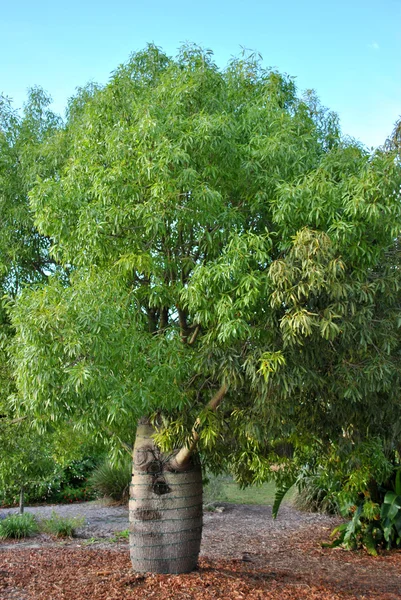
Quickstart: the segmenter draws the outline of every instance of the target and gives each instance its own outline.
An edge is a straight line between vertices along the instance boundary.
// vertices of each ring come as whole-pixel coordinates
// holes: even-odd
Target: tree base
[[[190,572],[197,566],[202,532],[202,475],[200,465],[191,461],[185,471],[178,472],[173,470],[170,463],[171,455],[164,456],[155,446],[152,437],[154,430],[148,425],[139,425],[133,455],[133,472],[130,496],[130,551],[133,568],[137,572],[161,573],[174,574]]]

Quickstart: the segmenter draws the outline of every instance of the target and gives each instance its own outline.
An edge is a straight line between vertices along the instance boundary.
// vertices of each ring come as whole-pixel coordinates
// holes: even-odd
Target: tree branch
[[[176,306],[179,317],[180,333],[180,335],[182,340],[185,344],[187,342],[188,334],[187,315],[185,311],[180,307],[177,304]]]
[[[16,424],[25,420],[29,417],[25,416],[24,417],[16,418],[13,419],[9,421],[3,422],[0,423],[0,425],[5,426],[5,427],[9,425]],[[1,416],[1,418],[6,418],[6,416]]]
[[[192,345],[195,341],[199,333],[200,329],[200,325],[198,324],[195,329],[189,341],[188,340],[188,345]]]
[[[174,458],[171,459],[170,463],[174,470],[180,471],[185,469],[192,455],[195,450],[200,437],[197,428],[200,424],[200,419],[198,418],[195,423],[192,430],[192,439],[189,445],[181,448]],[[220,388],[208,403],[206,408],[215,412],[224,398],[228,390],[227,384],[223,384]]]

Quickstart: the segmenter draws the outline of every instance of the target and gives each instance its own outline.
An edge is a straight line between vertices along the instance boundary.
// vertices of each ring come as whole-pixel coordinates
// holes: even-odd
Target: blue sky
[[[142,48],[149,42],[154,42],[172,56],[182,41],[190,41],[212,49],[219,66],[224,67],[231,55],[239,55],[241,46],[259,51],[266,65],[295,76],[299,91],[314,87],[324,105],[339,113],[343,131],[371,147],[383,143],[401,112],[401,0],[310,0],[248,0],[200,0],[196,3],[189,0],[117,0],[110,2],[99,0],[72,0],[61,2],[0,0],[0,92],[14,99],[14,106],[22,106],[28,86],[39,85],[46,89],[54,99],[53,109],[63,114],[67,100],[77,87],[90,81],[107,82],[110,72],[119,64],[126,61],[131,52]]]

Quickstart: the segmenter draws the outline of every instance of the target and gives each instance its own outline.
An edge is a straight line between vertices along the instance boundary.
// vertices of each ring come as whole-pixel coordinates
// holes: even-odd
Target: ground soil
[[[401,552],[384,553],[377,558],[362,553],[322,547],[321,542],[327,540],[338,519],[315,514],[302,513],[289,506],[283,506],[277,520],[271,518],[271,506],[222,505],[222,512],[205,512],[202,550],[198,570],[186,575],[140,575],[133,572],[130,564],[128,542],[115,534],[128,528],[128,509],[120,506],[108,507],[93,503],[51,507],[38,507],[26,509],[42,517],[49,516],[54,509],[63,516],[83,516],[84,524],[78,529],[78,537],[71,540],[59,541],[43,535],[24,541],[1,543],[0,548],[0,600],[139,600],[151,598],[157,600],[283,600],[374,599],[393,600],[401,598]]]

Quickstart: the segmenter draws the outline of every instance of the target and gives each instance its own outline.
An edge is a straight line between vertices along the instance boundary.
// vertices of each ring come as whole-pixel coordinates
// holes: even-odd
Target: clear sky
[[[41,0],[0,0],[0,92],[12,98],[15,106],[22,106],[28,86],[40,85],[50,93],[54,100],[53,109],[63,114],[67,100],[77,87],[91,81],[106,83],[110,73],[118,64],[127,60],[131,52],[141,49],[149,42],[154,42],[170,55],[174,55],[181,42],[190,41],[213,50],[219,66],[224,67],[231,55],[239,55],[241,46],[261,52],[265,64],[295,77],[299,91],[314,87],[324,105],[339,113],[343,131],[370,146],[380,145],[391,132],[395,121],[401,114],[401,0],[200,0],[196,2],[189,0],[60,0],[56,2]]]

